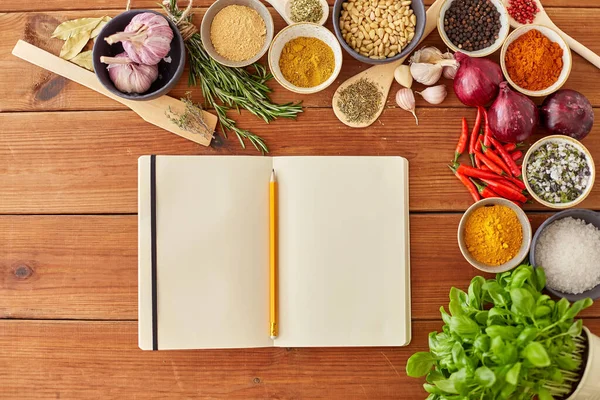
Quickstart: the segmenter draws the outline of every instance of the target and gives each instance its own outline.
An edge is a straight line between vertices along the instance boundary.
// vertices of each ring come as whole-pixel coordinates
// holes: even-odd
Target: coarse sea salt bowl
[[[528,96],[537,97],[543,97],[555,92],[561,88],[567,80],[570,74],[572,66],[572,55],[568,45],[561,35],[554,30],[545,26],[532,24],[528,24],[515,29],[507,38],[502,48],[500,58],[500,62],[503,73],[510,85],[518,91]],[[563,68],[556,82],[547,88],[542,90],[536,91],[528,90],[520,87],[513,81],[508,73],[505,60],[507,50],[510,44],[518,38],[533,29],[538,30],[551,41],[559,44],[563,51]]]
[[[326,28],[320,25],[312,23],[300,23],[288,26],[280,31],[273,40],[269,49],[268,58],[269,67],[273,75],[277,82],[287,89],[293,92],[303,94],[309,94],[316,93],[330,86],[335,80],[341,71],[343,58],[341,47],[334,34]],[[333,50],[335,66],[332,75],[324,82],[317,86],[305,88],[294,85],[285,78],[282,73],[279,64],[281,54],[285,44],[298,37],[313,37],[322,41]]]
[[[530,248],[532,237],[532,230],[530,222],[524,211],[514,203],[508,200],[501,198],[487,198],[474,203],[463,215],[459,224],[457,237],[460,249],[462,254],[469,263],[476,268],[484,272],[493,273],[500,273],[508,271],[521,264],[528,254]],[[492,266],[479,262],[472,256],[467,247],[464,240],[464,236],[466,223],[469,218],[474,211],[482,207],[492,206],[495,205],[500,205],[508,207],[515,212],[522,227],[523,239],[521,246],[516,256],[507,262],[498,266]]]
[[[172,21],[165,17],[174,33],[174,36],[171,42],[171,48],[166,58],[170,58],[170,63],[163,60],[159,62],[158,67],[159,75],[157,79],[151,86],[149,90],[141,94],[132,94],[124,93],[117,89],[114,85],[108,74],[107,65],[100,62],[100,57],[105,56],[116,56],[124,51],[121,43],[116,43],[111,45],[106,42],[105,38],[118,32],[122,32],[135,16],[142,13],[151,13],[160,15],[164,17],[161,13],[151,10],[131,10],[120,14],[108,22],[101,31],[94,43],[92,54],[92,59],[95,73],[98,79],[104,87],[112,93],[120,97],[130,100],[148,100],[156,98],[166,94],[177,84],[183,73],[185,65],[185,48],[183,39],[179,30]]]
[[[555,209],[564,209],[576,206],[584,200],[585,200],[592,190],[595,180],[595,165],[591,154],[587,148],[577,140],[567,136],[561,135],[550,135],[539,140],[532,145],[524,156],[522,166],[522,174],[524,183],[529,194],[539,203],[547,207]],[[534,152],[541,146],[550,141],[562,141],[573,145],[580,151],[586,155],[590,169],[590,179],[586,188],[578,198],[573,201],[566,203],[551,203],[542,199],[534,192],[529,183],[527,175],[527,167]]]
[[[252,64],[258,61],[268,50],[274,35],[274,24],[270,11],[259,0],[217,0],[210,6],[203,17],[200,30],[203,45],[209,56],[219,63],[226,66],[233,67],[244,67]],[[218,54],[211,41],[211,28],[212,22],[216,15],[224,8],[231,5],[237,5],[249,7],[255,10],[265,22],[266,32],[265,41],[259,52],[251,58],[241,61],[232,61]]]
[[[582,220],[586,222],[586,224],[591,224],[600,229],[600,213],[584,209],[571,209],[558,212],[549,218],[539,227],[534,236],[532,242],[529,257],[530,262],[534,267],[538,266],[536,261],[536,249],[537,243],[543,231],[552,223],[561,219],[569,217]],[[579,294],[571,294],[558,291],[546,285],[546,290],[557,297],[564,298],[572,302],[583,299],[588,297],[595,300],[600,298],[600,284],[594,288]],[[564,251],[568,251],[567,247]],[[538,265],[541,267],[544,265]],[[577,271],[573,271],[575,274]]]
[[[491,46],[475,51],[467,51],[456,46],[449,38],[444,29],[444,20],[446,12],[450,7],[454,0],[445,0],[440,9],[437,23],[440,36],[445,44],[454,52],[461,52],[472,57],[484,57],[489,55],[500,49],[508,35],[510,28],[508,13],[504,4],[501,0],[490,0],[500,14],[500,29],[498,34],[498,38]]]

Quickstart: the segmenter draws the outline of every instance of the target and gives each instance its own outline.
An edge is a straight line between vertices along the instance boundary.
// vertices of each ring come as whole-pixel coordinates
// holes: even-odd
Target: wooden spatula
[[[357,128],[366,127],[375,122],[383,110],[394,78],[394,70],[405,61],[405,57],[394,62],[386,64],[374,66],[348,79],[340,85],[334,94],[332,101],[332,106],[335,114],[339,120],[348,126]],[[348,121],[345,116],[338,107],[339,92],[344,88],[362,78],[366,78],[378,85],[383,95],[383,100],[378,111],[371,120],[361,123],[356,123]],[[428,9],[426,13],[426,23],[423,35],[420,42],[422,42],[436,27],[439,14],[441,7],[445,0],[436,0]]]
[[[217,117],[204,111],[204,119],[211,133],[205,135],[191,133],[180,128],[168,118],[167,113],[169,109],[178,114],[182,114],[185,109],[185,103],[169,96],[163,96],[149,101],[134,101],[121,98],[106,90],[97,79],[95,74],[26,42],[19,40],[13,50],[12,54],[26,61],[85,86],[125,105],[142,117],[145,121],[192,141],[205,146],[210,144],[217,122]]]
[[[536,15],[532,23],[545,26],[556,30],[564,39],[572,50],[576,52],[588,61],[598,68],[600,68],[600,56],[599,56],[588,48],[565,33],[553,22],[545,11],[540,0],[534,0],[537,4],[539,11]],[[510,25],[515,28],[519,27],[523,25],[509,16]],[[509,0],[503,0],[504,6],[509,7]]]

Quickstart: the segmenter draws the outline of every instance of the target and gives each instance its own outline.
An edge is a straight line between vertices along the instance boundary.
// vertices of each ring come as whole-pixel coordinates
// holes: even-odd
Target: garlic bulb
[[[443,67],[443,74],[444,78],[449,79],[454,79],[455,76],[460,64],[457,60],[453,65],[447,65]],[[442,55],[443,58],[447,60],[455,60],[454,55],[450,52],[448,51]]]
[[[442,103],[445,99],[447,95],[447,90],[445,85],[438,85],[427,88],[420,92],[415,92],[422,96],[424,100],[431,104],[436,105]]]
[[[443,70],[443,66],[440,64],[418,63],[413,63],[410,65],[410,69],[412,77],[418,82],[428,86],[435,84],[440,78],[442,74]]]
[[[107,69],[111,80],[117,89],[125,93],[135,93],[140,94],[148,91],[152,84],[158,77],[158,65],[147,65],[134,63],[124,51],[115,57],[101,57],[100,61],[108,65]]]
[[[397,67],[394,72],[394,77],[397,82],[404,87],[409,88],[411,87],[413,82],[413,78],[411,74],[409,66],[404,64]]]
[[[418,119],[415,112],[415,98],[413,93],[411,89],[407,88],[399,89],[396,95],[396,101],[399,107],[403,109],[412,113],[415,118],[417,126],[418,124]]]
[[[443,55],[441,51],[435,47],[431,46],[429,47],[425,47],[415,52],[411,58],[409,63],[437,63],[443,59]]]
[[[173,32],[167,20],[163,16],[156,14],[147,12],[136,15],[126,27],[124,31],[112,35],[104,39],[110,44],[121,42],[126,53],[132,61],[139,64],[154,65],[159,63],[162,59],[166,57],[170,50],[170,45],[173,38]]]

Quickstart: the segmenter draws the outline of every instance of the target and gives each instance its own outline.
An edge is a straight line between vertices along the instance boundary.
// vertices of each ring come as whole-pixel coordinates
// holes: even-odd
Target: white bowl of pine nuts
[[[426,21],[426,15],[423,0],[335,0],[332,17],[335,33],[342,46],[351,56],[360,61],[371,64],[382,64],[394,61],[406,56],[417,46],[423,35]]]

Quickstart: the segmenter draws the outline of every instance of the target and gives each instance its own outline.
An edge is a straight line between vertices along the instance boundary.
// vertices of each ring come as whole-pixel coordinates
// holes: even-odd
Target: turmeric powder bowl
[[[561,88],[567,80],[570,74],[572,66],[572,56],[569,46],[559,33],[548,27],[540,25],[528,24],[515,29],[508,37],[504,43],[501,50],[500,61],[503,73],[510,85],[520,92],[528,96],[537,97],[541,97],[549,95],[555,92]],[[536,30],[551,42],[544,41],[545,43],[555,47],[554,43],[562,49],[562,57],[556,59],[562,61],[562,67],[558,73],[555,73],[554,78],[548,76],[548,71],[535,65],[523,65],[521,66],[517,63],[526,63],[527,58],[525,54],[518,57],[513,57],[511,63],[511,67],[507,61],[507,54],[511,45],[525,34],[532,35],[531,30]],[[523,87],[517,84],[516,80],[529,83],[536,88],[543,82],[534,82],[538,79],[542,78],[554,81],[544,88],[534,90]],[[512,69],[516,67],[523,70],[520,76],[511,76]],[[532,44],[522,43],[523,48],[531,48]],[[550,55],[544,55],[542,60],[550,60]],[[545,66],[547,69],[551,67]],[[534,76],[526,76],[529,74]],[[545,71],[541,73],[538,71]]]
[[[306,94],[316,93],[330,86],[335,80],[341,71],[343,54],[339,43],[333,33],[323,26],[312,23],[298,23],[282,29],[274,38],[269,49],[268,57],[269,67],[275,79],[285,88],[295,93]],[[297,54],[288,54],[289,44],[293,44]],[[290,81],[290,72],[294,74],[295,83]],[[286,71],[282,69],[282,59],[285,63]]]
[[[458,242],[462,254],[471,265],[482,271],[490,273],[499,273],[509,271],[522,263],[529,251],[532,238],[532,229],[528,218],[523,210],[513,202],[500,198],[487,198],[479,201],[469,207],[461,219],[458,230]]]

